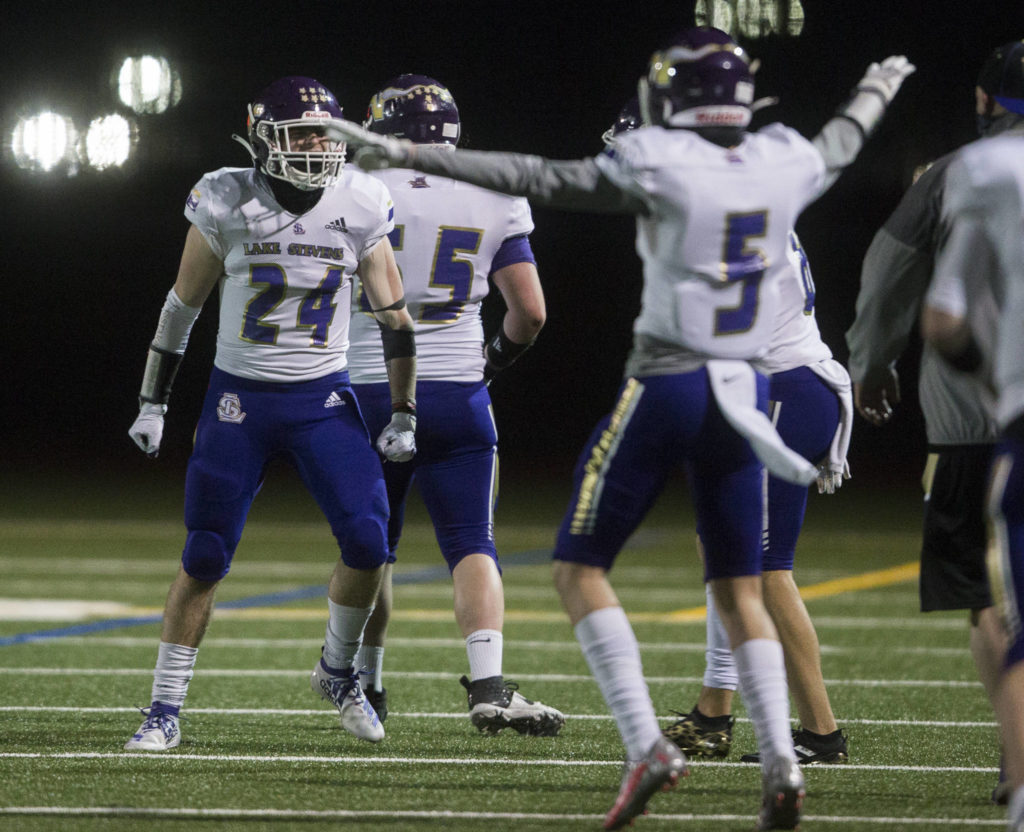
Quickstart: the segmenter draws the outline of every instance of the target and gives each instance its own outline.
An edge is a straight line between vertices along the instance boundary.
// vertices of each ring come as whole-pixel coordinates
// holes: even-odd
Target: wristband
[[[168,351],[152,345],[149,348],[144,376],[139,396],[140,403],[167,404],[172,386],[184,354]]]
[[[505,369],[509,366],[524,352],[532,346],[532,341],[524,344],[514,342],[506,335],[503,325],[485,346],[484,353],[487,363],[496,371]]]
[[[396,358],[416,357],[415,335],[413,330],[397,329],[392,329],[378,322],[381,334],[384,358],[386,362]]]
[[[404,413],[415,416],[416,412],[416,404],[415,400],[393,400],[391,403],[392,413]]]

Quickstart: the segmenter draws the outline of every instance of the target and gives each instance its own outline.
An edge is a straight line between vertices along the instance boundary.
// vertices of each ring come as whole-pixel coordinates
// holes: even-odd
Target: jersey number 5
[[[725,280],[731,283],[741,283],[742,287],[739,302],[733,306],[723,306],[715,309],[715,335],[732,335],[748,331],[752,328],[758,309],[760,284],[767,264],[765,255],[761,250],[749,244],[750,238],[765,237],[767,222],[767,211],[758,211],[749,213],[727,215],[722,261],[724,266]]]

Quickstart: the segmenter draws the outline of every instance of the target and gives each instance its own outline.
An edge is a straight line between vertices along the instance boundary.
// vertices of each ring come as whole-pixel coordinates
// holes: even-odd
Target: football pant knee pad
[[[341,552],[341,561],[350,568],[365,570],[374,569],[384,564],[388,559],[389,552],[384,524],[371,518],[364,518],[348,525],[343,534],[335,533]]]
[[[233,548],[229,550],[227,543],[221,535],[213,531],[201,530],[192,530],[188,534],[182,557],[182,564],[185,571],[189,576],[197,580],[210,582],[219,581],[228,573],[233,555]]]

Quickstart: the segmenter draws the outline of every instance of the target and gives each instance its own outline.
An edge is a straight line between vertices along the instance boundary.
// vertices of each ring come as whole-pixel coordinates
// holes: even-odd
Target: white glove
[[[167,405],[146,402],[141,404],[139,414],[129,431],[129,435],[139,448],[151,458],[157,458],[162,438],[164,423],[164,416],[167,411]]]
[[[851,479],[850,469],[848,463],[844,461],[842,471],[833,470],[827,463],[818,466],[817,471],[817,485],[819,494],[835,494],[841,486],[844,479]]]
[[[410,149],[414,147],[413,143],[406,140],[401,140],[368,131],[358,124],[345,120],[333,119],[326,125],[326,133],[332,140],[344,142],[357,150],[353,158],[356,164],[365,170],[374,170],[391,167],[408,167]]]
[[[412,459],[416,451],[415,437],[416,417],[410,413],[398,412],[392,414],[391,421],[384,429],[377,440],[376,445],[381,454],[391,462],[404,462]]]
[[[857,86],[857,91],[873,91],[879,93],[884,99],[887,104],[891,102],[905,79],[915,71],[916,67],[909,62],[905,56],[900,55],[887,57],[881,64],[873,63],[868,67],[863,77]]]

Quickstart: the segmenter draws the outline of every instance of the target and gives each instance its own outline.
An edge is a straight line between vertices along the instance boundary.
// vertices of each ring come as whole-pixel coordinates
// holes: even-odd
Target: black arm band
[[[414,330],[392,329],[378,322],[381,333],[384,357],[386,362],[396,358],[414,357],[416,353]]]
[[[168,402],[174,380],[183,358],[183,354],[165,350],[152,345],[149,348],[144,376],[139,396],[140,402],[163,404]]]
[[[406,301],[403,295],[403,297],[388,306],[378,309],[370,309],[374,314],[387,311],[397,311],[406,307]]]
[[[485,346],[485,357],[489,365],[498,370],[503,370],[509,366],[524,352],[532,346],[532,341],[524,344],[514,342],[506,335],[503,325]]]
[[[981,366],[983,359],[981,351],[972,334],[970,339],[963,349],[954,355],[944,354],[943,356],[949,365],[958,370],[963,372],[970,373],[976,371]]]

